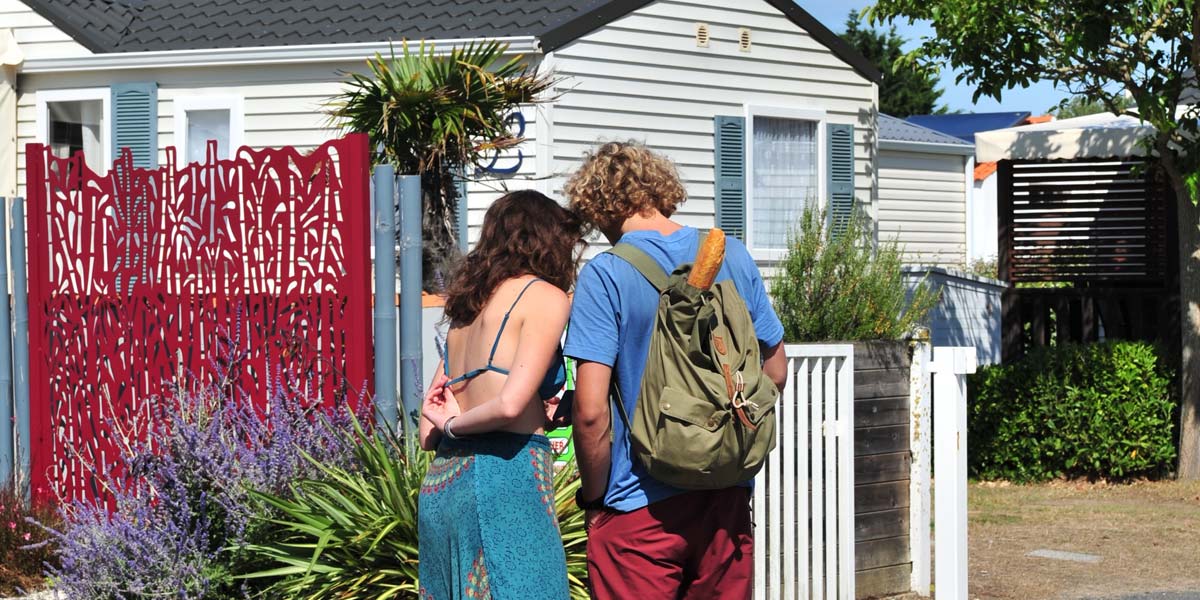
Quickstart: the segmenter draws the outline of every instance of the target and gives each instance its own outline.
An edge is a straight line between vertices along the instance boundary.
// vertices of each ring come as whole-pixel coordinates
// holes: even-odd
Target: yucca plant
[[[355,423],[355,465],[347,468],[313,463],[320,473],[319,478],[296,481],[290,487],[291,494],[277,495],[256,491],[252,494],[268,508],[265,513],[275,530],[269,541],[244,548],[275,567],[244,576],[249,579],[270,578],[277,580],[266,590],[265,597],[308,598],[417,598],[418,551],[417,546],[417,517],[418,495],[431,455],[420,450],[411,439],[384,432],[368,433]]]
[[[586,551],[587,533],[585,528],[584,513],[575,503],[575,495],[581,483],[575,463],[571,461],[555,475],[555,506],[566,557],[567,567],[571,598],[575,600],[588,600]]]
[[[374,160],[393,164],[399,174],[420,174],[424,206],[423,228],[426,289],[433,287],[433,282],[445,280],[445,272],[457,251],[452,226],[457,201],[455,174],[470,174],[475,165],[522,141],[509,130],[509,117],[523,105],[546,101],[542,96],[557,80],[550,74],[537,72],[522,56],[508,55],[508,44],[487,40],[454,49],[447,54],[437,52],[433,46],[422,43],[415,52],[405,42],[399,55],[393,50],[388,58],[378,54],[367,62],[369,74],[351,73],[344,91],[329,102],[330,114],[334,124],[350,131],[367,133],[382,152]]]
[[[413,440],[385,432],[368,433],[356,427],[358,465],[348,468],[319,466],[321,479],[296,482],[288,495],[254,494],[264,503],[276,532],[272,542],[247,547],[273,566],[245,577],[275,579],[264,596],[308,599],[343,598],[409,599],[418,597],[418,496],[432,454],[419,449]],[[588,599],[586,584],[586,538],[582,513],[573,501],[579,481],[574,468],[569,467],[556,474],[556,505],[567,560],[572,599]]]

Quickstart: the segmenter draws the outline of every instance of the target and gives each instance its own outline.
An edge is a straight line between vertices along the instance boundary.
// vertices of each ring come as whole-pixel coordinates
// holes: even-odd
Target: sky
[[[972,103],[973,87],[955,83],[955,74],[948,69],[942,69],[940,88],[945,91],[939,100],[939,105],[946,104],[951,111],[960,110],[966,112],[1028,111],[1037,114],[1043,114],[1068,95],[1045,82],[1023,89],[1013,89],[1002,94],[1002,102],[997,102],[990,98],[981,98],[977,104]],[[851,9],[862,10],[875,2],[871,0],[799,0],[799,4],[823,24],[836,33],[844,32],[847,15]],[[896,25],[898,33],[910,41],[904,49],[909,50],[917,46],[921,37],[932,35],[932,28],[919,23],[911,26],[899,21]]]

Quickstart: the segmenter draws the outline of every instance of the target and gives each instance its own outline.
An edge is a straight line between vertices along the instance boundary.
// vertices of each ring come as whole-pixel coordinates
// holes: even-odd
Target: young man
[[[749,486],[690,492],[670,487],[648,476],[632,456],[627,428],[621,418],[610,418],[610,385],[615,377],[628,414],[634,414],[658,304],[658,292],[631,264],[611,254],[600,254],[584,267],[577,282],[564,353],[578,361],[573,420],[575,451],[583,483],[576,500],[587,512],[589,578],[594,599],[749,599],[753,582],[753,550]],[[597,148],[565,186],[572,207],[613,243],[630,243],[649,254],[668,272],[695,259],[700,232],[669,219],[686,195],[672,162],[637,143],[608,143]],[[761,277],[745,246],[730,237],[718,280],[732,279],[749,310],[764,354],[764,373],[782,388],[787,365],[782,348],[783,327],[769,302]]]

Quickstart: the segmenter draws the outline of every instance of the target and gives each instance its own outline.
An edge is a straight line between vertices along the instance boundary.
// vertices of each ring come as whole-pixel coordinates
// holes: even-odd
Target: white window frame
[[[826,199],[827,189],[827,167],[826,130],[827,114],[825,110],[811,108],[756,105],[745,105],[745,151],[746,179],[745,186],[746,208],[746,246],[755,260],[772,262],[782,260],[786,254],[786,250],[756,248],[754,244],[754,149],[754,117],[767,117],[810,121],[816,123],[817,191],[817,199],[818,205]]]
[[[244,145],[244,98],[239,95],[197,95],[176,97],[173,101],[174,123],[173,122],[177,165],[181,168],[187,165],[188,131],[187,112],[203,110],[228,110],[230,115],[229,130],[229,158],[234,158],[238,149]]]
[[[90,101],[98,100],[102,102],[102,123],[100,134],[101,165],[89,164],[88,167],[97,174],[106,174],[112,162],[111,150],[112,138],[111,91],[109,87],[97,87],[93,88],[82,88],[51,90],[40,90],[35,93],[37,140],[44,145],[49,145],[49,127],[50,117],[47,104],[55,102]]]

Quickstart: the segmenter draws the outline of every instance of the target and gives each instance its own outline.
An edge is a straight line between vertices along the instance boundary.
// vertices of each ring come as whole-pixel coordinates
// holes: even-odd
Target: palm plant
[[[423,194],[424,215],[423,222],[425,288],[432,291],[435,282],[444,281],[446,269],[457,254],[453,231],[457,193],[455,175],[468,172],[475,164],[523,141],[511,133],[507,124],[512,112],[522,105],[546,101],[541,95],[557,82],[551,74],[539,73],[520,56],[507,57],[508,45],[491,40],[453,49],[448,55],[439,56],[432,45],[422,44],[414,53],[405,42],[400,56],[393,50],[389,58],[378,55],[368,60],[369,74],[351,73],[345,90],[329,102],[331,120],[348,130],[368,133],[381,150],[375,161],[392,163],[399,173],[420,174]]]

